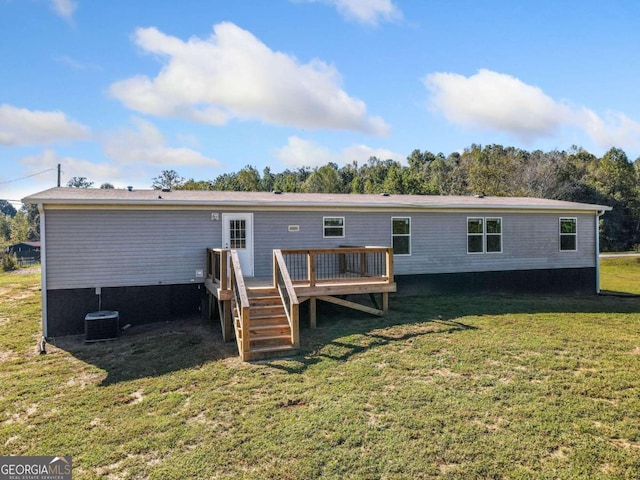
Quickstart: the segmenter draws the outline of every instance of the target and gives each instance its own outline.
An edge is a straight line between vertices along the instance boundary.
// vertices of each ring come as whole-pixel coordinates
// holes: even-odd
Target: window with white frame
[[[485,241],[486,253],[502,253],[502,218],[486,218],[485,221],[486,226]]]
[[[323,217],[323,235],[325,238],[332,237],[345,237],[345,221],[344,217]]]
[[[559,218],[559,239],[560,251],[577,251],[577,218]]]
[[[411,255],[411,221],[410,217],[392,217],[392,243],[394,255]]]
[[[467,220],[467,251],[470,254],[497,253],[502,253],[502,219],[497,217],[469,217]]]

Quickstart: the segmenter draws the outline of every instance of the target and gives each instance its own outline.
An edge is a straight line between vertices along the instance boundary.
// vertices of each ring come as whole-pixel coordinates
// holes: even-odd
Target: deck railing
[[[229,249],[219,249],[207,248],[207,277],[219,285],[222,290],[226,290],[228,287],[228,277]]]
[[[393,252],[391,247],[343,247],[328,249],[292,249],[282,250],[282,255],[292,280],[294,284],[305,284],[311,286],[333,283],[356,283],[362,281],[388,283],[393,282]]]
[[[274,276],[273,281],[274,286],[278,289],[285,311],[291,332],[292,346],[299,348],[299,302],[283,256],[281,250],[273,250],[273,272]]]
[[[230,286],[233,294],[232,301],[234,304],[232,309],[237,343],[240,356],[244,361],[250,349],[250,334],[249,330],[250,310],[250,305],[237,251],[233,250],[230,253],[231,260],[230,277]]]

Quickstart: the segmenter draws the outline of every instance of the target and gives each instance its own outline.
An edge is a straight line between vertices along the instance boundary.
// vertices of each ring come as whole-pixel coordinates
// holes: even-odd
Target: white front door
[[[242,271],[244,277],[252,277],[254,274],[254,260],[253,237],[253,213],[222,213],[223,229],[222,230],[223,237],[222,242],[224,248],[236,250],[238,254]]]

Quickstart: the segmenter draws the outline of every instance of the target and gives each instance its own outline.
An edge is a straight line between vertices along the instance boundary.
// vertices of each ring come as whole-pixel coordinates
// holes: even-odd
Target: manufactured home
[[[325,300],[354,307],[344,296],[356,293],[381,294],[380,303],[362,310],[384,313],[388,295],[430,294],[449,292],[528,292],[594,294],[599,291],[599,219],[611,207],[534,198],[390,195],[308,194],[273,192],[171,191],[158,190],[53,188],[27,197],[22,201],[40,206],[43,313],[43,334],[49,336],[82,333],[85,314],[100,309],[119,310],[122,324],[163,321],[179,316],[206,312],[219,304],[224,329],[241,338],[241,309],[268,300],[252,300],[244,291],[259,283],[279,291],[288,316],[304,301]],[[289,318],[290,334],[298,328]]]

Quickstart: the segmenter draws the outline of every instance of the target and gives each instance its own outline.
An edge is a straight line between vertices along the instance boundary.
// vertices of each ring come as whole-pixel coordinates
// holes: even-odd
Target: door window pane
[[[229,231],[230,237],[230,249],[241,249],[246,248],[246,220],[230,220],[230,227]]]

